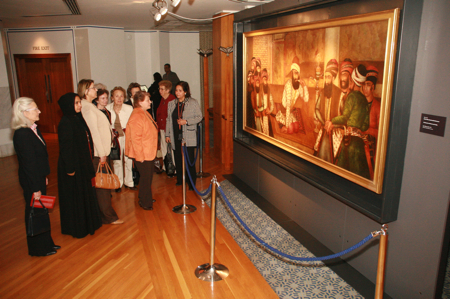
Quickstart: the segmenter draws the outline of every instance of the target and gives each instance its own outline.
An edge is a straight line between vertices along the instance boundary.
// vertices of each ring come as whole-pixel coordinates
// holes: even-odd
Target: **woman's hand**
[[[170,138],[171,137],[167,137],[165,138],[166,142],[167,143],[171,143]]]
[[[183,119],[178,119],[177,122],[179,125],[186,125],[187,124],[187,120]]]
[[[75,172],[71,173],[68,173],[69,176],[74,176],[75,174]]]
[[[46,176],[46,185],[48,185],[48,178]]]
[[[105,164],[106,162],[106,156],[102,156],[104,157],[100,157],[100,162],[101,164]]]
[[[37,191],[39,192],[34,192],[34,198],[37,200],[39,200],[42,194],[41,195],[41,191]]]

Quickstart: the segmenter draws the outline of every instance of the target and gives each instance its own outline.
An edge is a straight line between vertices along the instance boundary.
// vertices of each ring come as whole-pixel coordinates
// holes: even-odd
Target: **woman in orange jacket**
[[[141,183],[139,189],[139,205],[145,210],[153,210],[153,202],[155,202],[152,196],[151,186],[154,168],[154,161],[156,157],[158,138],[158,128],[156,123],[152,117],[147,111],[151,106],[150,93],[139,91],[133,96],[134,104],[134,109],[127,123],[127,135],[125,147],[125,155],[133,159],[140,174]]]

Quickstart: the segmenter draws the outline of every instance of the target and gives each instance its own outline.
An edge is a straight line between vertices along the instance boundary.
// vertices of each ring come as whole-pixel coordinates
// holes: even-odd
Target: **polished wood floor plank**
[[[186,203],[196,206],[197,211],[187,215],[172,213],[172,208],[183,203],[182,186],[175,186],[176,179],[167,177],[164,173],[154,175],[152,190],[156,201],[153,211],[145,211],[138,206],[138,192],[124,188],[120,193],[112,192],[112,203],[120,218],[126,222],[122,225],[104,225],[92,235],[79,239],[61,234],[59,214],[59,198],[50,214],[53,240],[63,248],[55,255],[47,257],[30,257],[27,253],[24,220],[24,203],[22,190],[18,182],[18,165],[16,156],[0,158],[0,176],[5,179],[0,181],[0,209],[5,212],[0,214],[0,298],[167,298],[278,298],[220,222],[218,220],[215,244],[215,262],[223,264],[230,269],[230,275],[224,280],[212,284],[198,279],[193,273],[199,265],[210,262],[210,208],[192,191],[186,192]],[[58,195],[57,176],[58,142],[56,134],[44,134],[49,153],[51,170],[47,194]],[[229,174],[216,159],[212,150],[203,160],[204,171],[216,175],[219,181],[223,180],[222,174]],[[206,190],[212,181],[210,177],[197,179],[197,190]]]

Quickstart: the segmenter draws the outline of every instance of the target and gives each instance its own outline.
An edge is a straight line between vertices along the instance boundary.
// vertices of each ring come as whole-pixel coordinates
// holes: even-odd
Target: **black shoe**
[[[116,188],[118,189],[115,189],[116,194],[117,193],[121,192],[121,188]]]
[[[132,190],[137,190],[137,187],[130,187],[125,185],[124,184],[125,188]]]
[[[46,254],[46,256],[48,256],[53,255],[57,253],[56,249],[55,251],[51,251]]]
[[[191,191],[195,190],[194,189],[193,187],[189,186],[188,190]]]
[[[183,183],[176,182],[175,186],[176,185],[177,186],[181,186],[182,184]]]
[[[146,207],[142,206],[141,202],[140,201],[138,202],[140,207],[145,210],[153,210],[153,207]]]
[[[61,249],[61,246],[57,245],[54,245],[53,248],[54,250],[58,250]]]

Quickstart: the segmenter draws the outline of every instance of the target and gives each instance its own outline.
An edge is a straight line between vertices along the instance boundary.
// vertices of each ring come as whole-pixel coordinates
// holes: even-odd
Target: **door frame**
[[[53,54],[15,54],[13,55],[17,87],[18,97],[24,96],[26,89],[24,90],[24,85],[20,83],[25,79],[20,77],[26,71],[24,68],[25,60],[30,59],[38,59],[43,62],[45,76],[48,76],[48,81],[52,77],[52,73],[49,68],[51,65],[52,59],[58,59],[62,66],[66,71],[62,72],[66,75],[63,86],[65,86],[70,80],[70,91],[73,91],[73,80],[72,57],[72,53],[55,53]],[[48,117],[53,120],[50,122],[54,125],[47,128],[51,132],[57,132],[57,126],[62,115],[57,102],[59,96],[54,94],[50,93],[51,100],[49,103],[47,97],[47,103],[50,104],[46,106],[49,113]],[[60,86],[59,83],[52,86]],[[53,87],[50,92],[54,91]],[[56,78],[56,84],[58,81]]]

